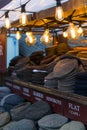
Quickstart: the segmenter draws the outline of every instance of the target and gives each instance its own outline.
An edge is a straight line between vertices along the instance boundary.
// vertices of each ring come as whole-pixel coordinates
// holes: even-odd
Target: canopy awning
[[[5,13],[8,9],[9,13],[9,18],[12,24],[12,28],[18,27],[22,28],[26,28],[19,24],[19,20],[21,13],[21,5],[25,4],[27,1],[26,8],[26,12],[29,17],[29,21],[26,27],[38,28],[45,27],[47,24],[49,27],[50,28],[58,28],[60,29],[64,27],[65,26],[67,27],[69,22],[68,18],[70,17],[68,16],[72,16],[72,20],[75,24],[79,24],[79,22],[86,26],[87,18],[87,8],[86,3],[87,5],[87,0],[61,0],[62,5],[64,10],[64,20],[60,22],[56,20],[55,19],[54,14],[55,16],[55,12],[56,0],[7,0],[8,4],[7,2],[7,6],[5,2],[5,6],[0,9],[0,27],[3,27],[4,25],[5,17]],[[0,0],[1,1],[3,1],[4,0]]]

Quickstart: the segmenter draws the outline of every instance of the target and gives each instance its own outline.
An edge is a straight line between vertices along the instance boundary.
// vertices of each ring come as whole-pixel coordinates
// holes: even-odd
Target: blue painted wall
[[[27,56],[28,56],[32,53],[36,51],[42,51],[40,50],[45,51],[45,48],[49,47],[47,46],[46,46],[40,42],[40,39],[41,35],[36,35],[37,39],[37,41],[35,45],[33,46],[31,46],[27,45],[25,41],[26,35],[22,35],[22,37],[19,41],[19,49],[20,55]],[[49,46],[51,46],[50,44]]]
[[[8,63],[6,65],[8,68],[10,60],[16,56],[20,55],[19,54],[19,42],[16,40],[15,35],[16,34],[11,34],[11,35],[7,37],[7,46],[6,44],[7,48],[7,56],[6,54],[7,58],[6,57],[7,61],[6,63]]]

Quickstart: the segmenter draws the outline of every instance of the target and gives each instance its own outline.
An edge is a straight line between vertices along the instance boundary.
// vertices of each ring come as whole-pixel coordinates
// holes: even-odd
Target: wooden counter
[[[43,100],[47,102],[51,105],[54,112],[65,116],[71,119],[81,121],[85,124],[87,125],[87,97],[81,96],[76,94],[63,92],[59,91],[60,90],[46,88],[42,86],[36,85],[26,82],[25,82],[18,80],[10,78],[6,78],[5,81],[5,85],[9,87],[11,90],[13,92],[23,97],[29,101],[34,102],[39,100]]]

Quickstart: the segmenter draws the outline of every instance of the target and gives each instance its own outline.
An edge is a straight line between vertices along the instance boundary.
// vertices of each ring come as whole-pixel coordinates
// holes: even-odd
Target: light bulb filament
[[[11,27],[9,18],[6,18],[5,21],[5,27],[8,29]]]

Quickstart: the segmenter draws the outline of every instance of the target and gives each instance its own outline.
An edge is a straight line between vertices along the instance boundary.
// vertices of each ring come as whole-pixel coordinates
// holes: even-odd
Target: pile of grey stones
[[[34,103],[29,103],[31,102],[26,101],[21,97],[15,94],[11,93],[10,89],[6,87],[0,87],[0,130],[86,130],[86,129],[85,125],[81,122],[75,121],[71,121],[67,118],[63,116],[52,112],[52,108],[51,107],[47,102],[43,101],[38,101]]]

